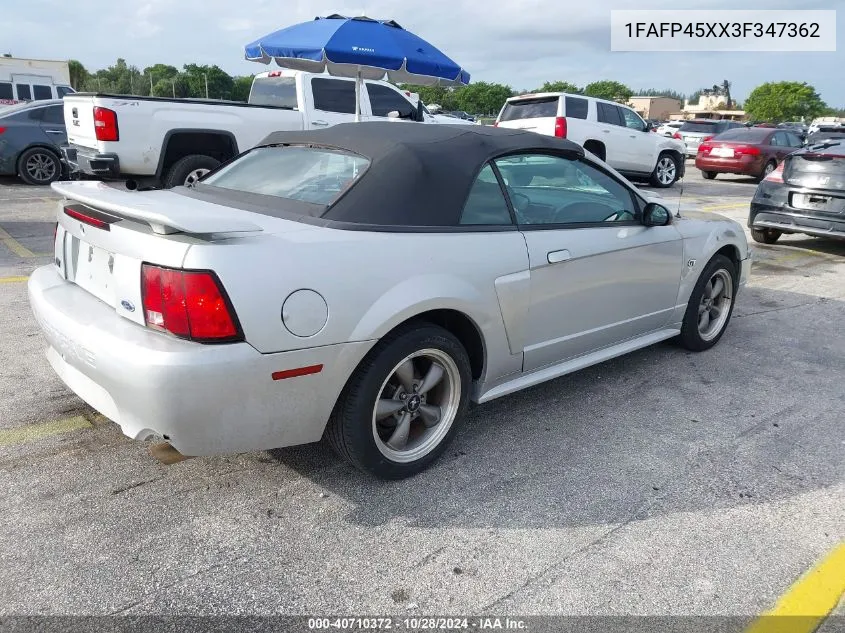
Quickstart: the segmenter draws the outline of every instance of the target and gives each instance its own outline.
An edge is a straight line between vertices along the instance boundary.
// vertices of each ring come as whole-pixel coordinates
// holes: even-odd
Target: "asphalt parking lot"
[[[0,614],[364,614],[658,615],[737,616],[738,628],[772,607],[799,579],[845,541],[845,243],[788,235],[773,247],[757,244],[750,285],[739,297],[732,321],[719,346],[697,355],[665,343],[475,408],[446,455],[431,469],[409,481],[374,482],[337,461],[327,448],[317,445],[275,451],[165,463],[151,455],[150,445],[131,441],[71,393],[52,373],[43,354],[44,342],[27,304],[25,276],[50,260],[56,199],[49,189],[34,188],[0,179],[0,474]],[[670,203],[745,220],[755,183],[729,175],[705,182],[689,162],[684,184],[662,194]]]

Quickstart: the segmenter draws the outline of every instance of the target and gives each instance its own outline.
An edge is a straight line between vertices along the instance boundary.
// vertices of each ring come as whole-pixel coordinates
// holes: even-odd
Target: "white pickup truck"
[[[355,80],[292,70],[275,70],[258,74],[254,79],[247,103],[204,99],[178,99],[81,93],[65,96],[64,111],[68,142],[62,151],[72,173],[80,172],[103,179],[124,180],[129,188],[171,187],[191,184],[213,168],[255,145],[274,131],[321,128],[355,120]],[[388,118],[426,123],[457,123],[461,121],[431,115],[413,94],[382,81],[365,81],[361,94],[361,121]]]

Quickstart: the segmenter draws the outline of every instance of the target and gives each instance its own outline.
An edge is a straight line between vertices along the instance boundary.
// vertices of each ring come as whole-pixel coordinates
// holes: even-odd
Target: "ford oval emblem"
[[[130,312],[134,312],[135,310],[135,305],[131,302],[127,300],[121,300],[121,305],[126,311]]]

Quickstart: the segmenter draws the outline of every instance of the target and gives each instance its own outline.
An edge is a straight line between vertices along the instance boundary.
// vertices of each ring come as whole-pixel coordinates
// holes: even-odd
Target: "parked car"
[[[697,154],[699,145],[703,142],[709,140],[725,131],[745,127],[742,123],[725,119],[721,120],[709,119],[696,119],[694,120],[684,121],[678,130],[674,135],[675,139],[682,141],[685,145],[686,156],[695,158]]]
[[[380,477],[400,479],[431,464],[452,439],[470,401],[483,403],[669,338],[696,352],[713,347],[726,330],[738,291],[747,280],[752,259],[741,225],[710,213],[675,215],[573,142],[548,136],[485,126],[418,126],[371,122],[339,125],[325,131],[277,132],[192,187],[134,193],[95,182],[63,182],[52,185],[65,199],[59,204],[54,263],[35,270],[28,282],[30,303],[47,340],[49,363],[71,389],[136,439],[160,435],[185,455],[201,455],[266,449],[326,439],[355,466]]]
[[[845,239],[845,141],[804,148],[791,154],[759,184],[751,203],[748,224],[754,241],[772,245],[784,234],[799,233],[814,236],[838,239]]]
[[[287,70],[274,70],[255,76],[247,103],[199,99],[178,99],[83,93],[68,96],[65,100],[65,118],[68,122],[69,147],[65,148],[65,157],[72,171],[107,179],[125,180],[130,188],[148,188],[190,185],[217,166],[256,144],[272,131],[316,129],[355,120],[355,79]],[[385,119],[394,114],[398,120],[437,124],[447,117],[434,117],[412,102],[394,85],[381,81],[364,81],[361,98],[361,121]]]
[[[760,180],[772,172],[785,157],[803,146],[803,142],[798,135],[791,131],[772,128],[753,127],[729,130],[699,145],[695,163],[705,179],[714,179],[719,172],[752,176]]]
[[[675,133],[679,130],[683,122],[681,121],[669,121],[663,123],[656,128],[656,133],[660,134],[664,136],[673,137]]]
[[[658,135],[649,133],[649,126],[633,109],[614,102],[581,95],[557,92],[521,95],[507,99],[494,125],[499,127],[526,130],[571,140],[630,178],[648,179],[654,187],[670,187],[684,175],[685,168],[683,143]]]
[[[60,146],[66,142],[66,135],[61,100],[49,100],[14,105],[0,110],[0,175],[17,175],[26,183],[32,185],[47,185],[61,177],[63,172],[63,166],[60,159]]]
[[[799,135],[802,139],[802,140],[806,139],[808,132],[808,126],[800,122],[781,122],[777,127],[781,129],[785,129],[793,132]]]

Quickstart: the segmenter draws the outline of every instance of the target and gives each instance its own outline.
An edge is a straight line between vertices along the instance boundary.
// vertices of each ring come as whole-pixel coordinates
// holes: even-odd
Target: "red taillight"
[[[747,155],[756,156],[761,154],[761,151],[757,146],[739,145],[734,147],[734,154],[737,156],[743,155]]]
[[[0,134],[2,134],[6,131],[6,127],[0,127]]]
[[[766,176],[764,180],[772,182],[783,183],[783,173],[784,169],[785,161],[782,161],[771,173]]]
[[[567,134],[567,122],[565,117],[556,117],[555,122],[555,136],[561,138],[566,138]]]
[[[679,140],[683,140],[682,137],[679,132],[675,132],[672,138]]]
[[[268,73],[268,77],[278,77],[282,75],[282,72],[277,70],[278,71],[271,71]]]
[[[119,133],[116,112],[106,108],[95,106],[93,112],[94,118],[95,134],[97,141],[119,141]]]
[[[146,325],[150,327],[166,331],[180,337],[203,342],[217,342],[242,340],[234,313],[215,274],[209,271],[187,271],[165,268],[144,264],[142,268],[142,300]]]
[[[708,143],[705,142],[700,144],[697,151],[699,153],[708,153],[712,150],[712,145]]]

